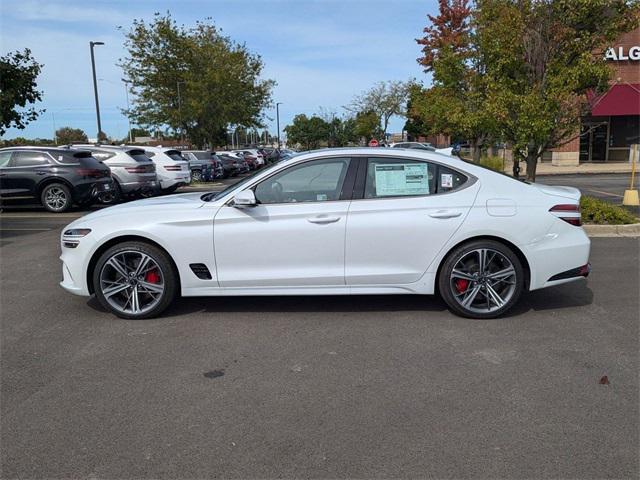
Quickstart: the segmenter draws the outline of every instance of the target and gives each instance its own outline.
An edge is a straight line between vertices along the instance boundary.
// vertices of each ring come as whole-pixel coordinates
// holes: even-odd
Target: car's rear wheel
[[[97,263],[93,273],[93,283],[95,294],[101,305],[121,318],[132,319],[143,319],[158,316],[172,303],[177,294],[178,286],[177,273],[168,255],[158,248],[147,243],[132,241],[115,245],[102,254]]]
[[[507,246],[499,242],[491,240],[480,240],[463,244],[448,255],[441,269],[438,282],[439,291],[442,297],[453,312],[464,317],[482,319],[498,317],[508,311],[518,300],[524,287],[524,272],[520,261],[515,253]]]
[[[59,183],[52,183],[44,187],[41,193],[41,202],[45,209],[51,212],[58,213],[67,211],[73,204],[72,196],[70,190],[66,185]]]

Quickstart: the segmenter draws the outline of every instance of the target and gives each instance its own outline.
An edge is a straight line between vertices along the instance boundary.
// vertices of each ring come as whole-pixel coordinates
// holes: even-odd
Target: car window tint
[[[435,166],[426,162],[403,159],[375,158],[368,158],[364,198],[400,197],[405,196],[426,195],[435,193]]]
[[[335,158],[310,162],[289,168],[282,172],[277,174],[258,184],[255,190],[256,199],[262,204],[332,201],[339,200],[345,176],[350,162],[350,158]]]
[[[149,151],[145,151],[146,155],[150,158],[155,156],[155,152]]]
[[[25,152],[21,151],[14,153],[12,165],[18,167],[35,166],[48,164],[50,157],[46,153],[40,152]]]
[[[0,167],[8,166],[9,161],[11,158],[12,152],[8,151],[4,152],[0,152]]]
[[[449,168],[442,165],[438,167],[437,174],[438,177],[437,182],[437,192],[440,193],[455,190],[468,181],[468,177],[455,170]]]
[[[148,162],[150,159],[150,155],[148,154],[139,153],[138,155],[137,153],[131,154],[130,152],[129,156],[136,160],[138,162]]]
[[[175,161],[185,161],[185,159],[179,152],[175,151],[171,151],[169,152],[165,152],[167,156],[168,156]]]

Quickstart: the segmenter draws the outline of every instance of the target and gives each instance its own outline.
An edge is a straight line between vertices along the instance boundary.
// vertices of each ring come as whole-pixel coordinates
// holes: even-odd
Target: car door
[[[340,157],[314,160],[288,167],[275,173],[253,187],[258,205],[251,207],[238,207],[228,204],[219,209],[214,221],[214,244],[218,279],[222,287],[273,287],[344,286],[344,244],[346,219],[355,172],[350,158]]]
[[[474,178],[435,163],[404,158],[372,157],[362,161],[358,174],[353,200],[350,206],[347,223],[345,250],[345,276],[347,285],[372,285],[409,284],[419,280],[431,262],[462,223],[473,204],[477,193],[478,185]]]
[[[36,195],[37,187],[42,178],[49,174],[51,169],[51,158],[48,154],[44,152],[25,150],[17,150],[13,152],[8,168],[3,169],[3,182],[6,186],[7,196],[12,197],[32,196]]]
[[[5,197],[10,196],[11,193],[9,189],[8,176],[7,174],[12,154],[12,151],[0,151],[0,196]]]

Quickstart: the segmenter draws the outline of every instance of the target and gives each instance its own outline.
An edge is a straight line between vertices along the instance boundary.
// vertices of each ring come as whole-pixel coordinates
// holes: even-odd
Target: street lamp
[[[126,100],[127,110],[128,127],[129,131],[129,143],[133,143],[131,124],[130,115],[129,108],[130,110],[129,100],[128,89],[128,85],[130,82],[123,78],[121,80],[125,85]]]
[[[182,83],[184,86],[185,82],[183,81],[178,81],[176,82],[177,86],[178,106],[179,112],[180,132],[181,136],[181,142],[184,143],[184,131],[183,124],[181,107],[182,103],[181,101],[180,86]]]
[[[94,91],[96,110],[97,122],[98,132],[97,136],[98,142],[100,139],[100,135],[102,131],[101,126],[100,114],[99,107],[98,92],[97,85],[95,64],[94,53],[94,46],[104,45],[104,42],[97,42],[89,41],[90,48],[93,80]]]
[[[283,102],[278,102],[276,103],[277,117],[277,146],[279,150],[280,148],[280,136],[279,117],[279,105],[283,104],[281,103]]]

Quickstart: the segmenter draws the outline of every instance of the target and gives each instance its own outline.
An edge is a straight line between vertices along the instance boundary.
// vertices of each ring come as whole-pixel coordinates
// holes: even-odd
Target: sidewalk
[[[553,165],[549,162],[541,162],[537,164],[536,175],[589,174],[618,174],[631,173],[631,164],[627,162],[613,163],[584,163],[577,166],[557,166]],[[512,161],[505,161],[505,173],[512,174]],[[521,162],[520,167],[522,176],[526,175],[526,163]],[[636,172],[640,171],[640,166],[636,165]]]

